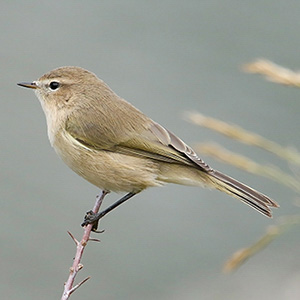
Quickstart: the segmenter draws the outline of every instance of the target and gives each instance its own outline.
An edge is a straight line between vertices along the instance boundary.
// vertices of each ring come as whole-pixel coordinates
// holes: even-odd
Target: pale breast
[[[55,135],[53,146],[57,153],[68,166],[75,172],[91,183],[102,189],[118,192],[137,192],[149,187],[162,185],[163,183],[157,179],[159,171],[157,163],[152,160],[123,154],[105,150],[99,150],[91,149],[81,143],[72,137],[69,133],[62,129],[59,134]]]

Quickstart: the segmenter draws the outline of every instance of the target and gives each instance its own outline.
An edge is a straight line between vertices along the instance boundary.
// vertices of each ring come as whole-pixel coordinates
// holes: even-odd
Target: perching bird
[[[90,182],[105,191],[123,192],[128,193],[108,209],[88,218],[84,224],[95,222],[108,212],[134,195],[149,187],[161,186],[167,183],[172,183],[195,186],[203,186],[212,187],[231,195],[268,217],[272,216],[270,207],[279,207],[277,203],[268,197],[238,181],[211,168],[187,145],[171,132],[152,120],[140,111],[116,94],[101,80],[92,73],[79,67],[62,67],[51,71],[32,83],[19,83],[22,87],[33,88],[40,101],[46,116],[48,128],[48,136],[51,144],[62,159],[71,169]]]

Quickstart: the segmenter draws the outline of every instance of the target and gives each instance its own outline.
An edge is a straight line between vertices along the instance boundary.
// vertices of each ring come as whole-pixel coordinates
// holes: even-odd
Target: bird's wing
[[[195,151],[174,134],[163,127],[157,123],[152,121],[151,126],[150,124],[149,130],[155,138],[155,140],[158,140],[160,144],[164,145],[165,148],[166,146],[169,152],[171,149],[175,150],[176,154],[184,158],[186,164],[191,164],[195,166],[199,167],[205,171],[211,171],[212,169],[197,155]]]
[[[157,123],[147,118],[146,124],[126,127],[122,129],[122,125],[111,122],[101,122],[101,127],[94,124],[100,124],[93,119],[98,117],[89,111],[88,115],[81,112],[80,119],[70,116],[67,121],[65,129],[70,135],[85,146],[93,149],[100,150],[112,151],[128,155],[139,156],[165,162],[188,165],[200,168],[205,171],[211,171],[211,169],[202,159],[198,157],[194,150],[187,145],[172,133]]]

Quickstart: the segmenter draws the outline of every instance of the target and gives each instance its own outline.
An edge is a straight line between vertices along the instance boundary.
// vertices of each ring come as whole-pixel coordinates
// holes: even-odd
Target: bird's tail
[[[261,193],[232,178],[217,171],[213,170],[209,172],[209,179],[213,182],[213,186],[218,189],[227,193],[235,197],[264,215],[268,217],[272,217],[272,212],[270,207],[280,207],[277,203],[268,197]]]

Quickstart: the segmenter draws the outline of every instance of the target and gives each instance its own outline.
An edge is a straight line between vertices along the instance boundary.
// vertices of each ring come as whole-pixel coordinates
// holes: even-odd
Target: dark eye
[[[51,81],[53,82],[50,82],[49,86],[51,90],[55,90],[59,88],[60,87],[60,83],[55,81]]]

